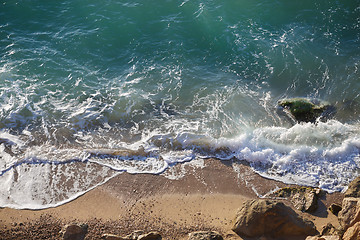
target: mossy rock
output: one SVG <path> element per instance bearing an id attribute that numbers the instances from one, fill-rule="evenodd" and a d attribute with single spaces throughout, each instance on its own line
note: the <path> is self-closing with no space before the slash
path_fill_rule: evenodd
<path id="1" fill-rule="evenodd" d="M 322 120 L 330 118 L 334 115 L 335 111 L 335 107 L 328 102 L 313 98 L 289 98 L 283 99 L 278 101 L 278 105 L 284 109 L 286 113 L 287 113 L 298 122 L 314 122 L 318 119 Z"/>

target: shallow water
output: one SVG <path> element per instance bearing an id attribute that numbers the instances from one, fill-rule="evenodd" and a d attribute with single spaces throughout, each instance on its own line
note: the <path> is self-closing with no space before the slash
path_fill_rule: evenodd
<path id="1" fill-rule="evenodd" d="M 121 172 L 158 174 L 177 163 L 208 157 L 246 159 L 255 171 L 264 176 L 286 182 L 320 187 L 330 192 L 343 190 L 347 183 L 359 175 L 360 126 L 359 122 L 360 100 L 360 1 L 324 1 L 320 3 L 306 0 L 299 3 L 280 0 L 244 0 L 233 2 L 195 0 L 181 1 L 59 1 L 53 3 L 39 0 L 29 1 L 4 1 L 0 6 L 0 146 L 0 206 L 19 208 L 42 208 L 58 205 L 68 201 Z M 326 100 L 338 108 L 334 118 L 326 122 L 296 124 L 276 111 L 277 100 L 287 97 L 308 97 Z"/>

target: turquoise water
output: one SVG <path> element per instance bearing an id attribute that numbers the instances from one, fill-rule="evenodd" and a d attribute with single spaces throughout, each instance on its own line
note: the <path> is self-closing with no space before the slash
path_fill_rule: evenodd
<path id="1" fill-rule="evenodd" d="M 121 172 L 158 174 L 177 163 L 208 157 L 244 159 L 261 175 L 285 182 L 322 187 L 329 191 L 339 191 L 359 173 L 360 126 L 359 122 L 360 102 L 360 1 L 303 1 L 299 2 L 279 0 L 204 1 L 112 1 L 24 1 L 3 1 L 0 6 L 0 146 L 2 150 L 0 161 L 1 176 L 0 205 L 18 208 L 40 208 L 62 204 L 85 192 Z M 285 97 L 312 97 L 326 100 L 338 108 L 334 118 L 327 122 L 294 124 L 276 112 L 277 101 Z"/>

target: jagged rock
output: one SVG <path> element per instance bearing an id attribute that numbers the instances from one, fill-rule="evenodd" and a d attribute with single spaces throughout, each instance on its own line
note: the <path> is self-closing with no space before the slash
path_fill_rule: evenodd
<path id="1" fill-rule="evenodd" d="M 345 197 L 349 197 L 360 198 L 360 177 L 356 177 L 348 186 L 348 188 L 344 195 Z"/>
<path id="2" fill-rule="evenodd" d="M 133 232 L 124 237 L 122 237 L 126 240 L 137 240 L 139 236 L 143 235 L 144 233 L 145 232 L 141 230 L 137 230 Z"/>
<path id="3" fill-rule="evenodd" d="M 125 239 L 120 236 L 112 234 L 103 234 L 102 237 L 103 240 L 127 240 Z"/>
<path id="4" fill-rule="evenodd" d="M 342 206 L 341 206 L 337 204 L 333 203 L 329 208 L 330 213 L 331 212 L 336 216 L 338 216 L 338 213 L 342 210 Z"/>
<path id="5" fill-rule="evenodd" d="M 317 210 L 318 206 L 318 198 L 321 192 L 321 190 L 316 188 L 306 187 L 287 187 L 279 190 L 274 193 L 273 192 L 273 196 L 278 197 L 287 198 L 291 201 L 295 208 L 301 211 L 310 212 L 314 212 Z"/>
<path id="6" fill-rule="evenodd" d="M 161 233 L 155 232 L 148 232 L 150 233 L 140 235 L 137 239 L 138 240 L 161 240 L 162 238 L 160 234 Z"/>
<path id="7" fill-rule="evenodd" d="M 82 240 L 84 239 L 86 234 L 87 234 L 88 225 L 86 224 L 76 225 L 78 224 L 69 224 L 71 225 L 66 225 L 62 231 L 61 232 L 64 240 Z"/>
<path id="8" fill-rule="evenodd" d="M 359 198 L 348 197 L 343 199 L 342 205 L 342 209 L 338 214 L 338 216 L 339 222 L 343 230 L 345 230 L 354 225 L 355 223 L 360 221 L 360 198 Z"/>
<path id="9" fill-rule="evenodd" d="M 259 200 L 250 200 L 246 202 L 242 208 L 238 211 L 232 230 L 241 236 L 242 235 L 250 237 L 259 237 L 265 235 L 265 236 L 285 238 L 289 236 L 304 236 L 315 235 L 317 232 L 313 222 L 304 219 L 292 209 L 281 202 L 272 200 L 257 199 Z"/>
<path id="10" fill-rule="evenodd" d="M 341 240 L 340 236 L 309 236 L 304 240 Z"/>
<path id="11" fill-rule="evenodd" d="M 360 238 L 360 222 L 357 222 L 357 223 L 347 229 L 343 236 L 343 240 L 359 240 Z"/>
<path id="12" fill-rule="evenodd" d="M 326 119 L 331 118 L 334 114 L 336 110 L 334 106 L 327 102 L 318 99 L 312 98 L 289 98 L 287 99 L 282 99 L 278 101 L 278 105 L 283 108 L 284 111 L 292 118 L 299 122 L 315 122 L 318 118 L 322 119 Z"/>
<path id="13" fill-rule="evenodd" d="M 189 233 L 189 240 L 223 240 L 223 237 L 218 233 L 214 231 L 197 231 L 199 232 L 195 232 Z"/>
<path id="14" fill-rule="evenodd" d="M 330 223 L 327 224 L 327 225 L 322 228 L 320 236 L 321 234 L 321 236 L 328 235 L 339 235 L 339 231 Z"/>

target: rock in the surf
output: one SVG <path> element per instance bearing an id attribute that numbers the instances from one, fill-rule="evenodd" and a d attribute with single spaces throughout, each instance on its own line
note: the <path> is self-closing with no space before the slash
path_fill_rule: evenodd
<path id="1" fill-rule="evenodd" d="M 336 108 L 328 102 L 317 99 L 307 98 L 289 98 L 283 99 L 278 101 L 278 105 L 292 118 L 299 122 L 315 122 L 317 119 L 324 120 L 331 118 L 335 114 Z"/>
<path id="2" fill-rule="evenodd" d="M 317 234 L 317 231 L 313 222 L 304 219 L 291 208 L 283 203 L 278 201 L 259 199 L 257 200 L 250 200 L 246 202 L 242 208 L 238 211 L 232 230 L 241 236 L 254 237 L 267 236 L 275 238 L 284 238 L 292 236 L 308 236 Z"/>

